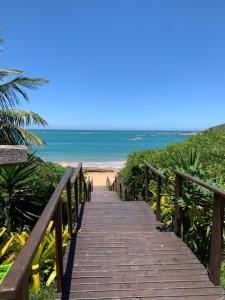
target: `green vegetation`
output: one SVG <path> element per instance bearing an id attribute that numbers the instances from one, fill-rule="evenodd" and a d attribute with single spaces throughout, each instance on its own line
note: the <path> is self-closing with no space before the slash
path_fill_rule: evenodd
<path id="1" fill-rule="evenodd" d="M 5 167 L 0 169 L 0 199 L 1 203 L 0 212 L 0 225 L 5 226 L 8 232 L 17 230 L 21 231 L 24 226 L 32 227 L 40 215 L 50 197 L 65 171 L 65 168 L 53 163 L 46 163 L 40 162 L 38 158 L 31 154 L 27 163 L 23 165 Z"/>
<path id="2" fill-rule="evenodd" d="M 144 162 L 146 161 L 152 164 L 165 173 L 171 180 L 175 179 L 174 171 L 178 169 L 182 170 L 192 175 L 214 184 L 221 188 L 225 189 L 224 183 L 225 181 L 225 132 L 210 129 L 190 137 L 185 142 L 169 145 L 161 149 L 136 152 L 129 155 L 127 163 L 120 173 L 124 181 L 128 184 L 144 171 Z M 184 181 L 182 195 L 179 200 L 179 204 L 182 209 L 183 220 L 182 233 L 182 238 L 191 249 L 204 264 L 208 267 L 212 224 L 212 199 L 213 195 L 207 190 L 191 182 Z M 174 187 L 171 183 L 163 186 L 161 205 L 162 214 L 161 219 L 164 225 L 164 229 L 169 231 L 173 229 L 174 202 Z M 150 190 L 149 203 L 155 211 L 156 183 L 152 180 L 149 187 Z M 136 189 L 139 195 L 138 200 L 143 199 L 144 191 L 143 183 L 137 183 Z M 223 263 L 221 281 L 223 285 L 225 281 L 225 268 Z"/>
<path id="3" fill-rule="evenodd" d="M 10 268 L 18 253 L 25 243 L 32 229 L 43 210 L 46 204 L 65 171 L 65 168 L 51 162 L 46 163 L 42 162 L 34 155 L 30 155 L 29 159 L 27 164 L 0 168 L 0 199 L 1 203 L 0 212 L 0 281 L 1 282 Z M 56 275 L 55 254 L 55 235 L 52 221 L 49 226 L 36 254 L 32 266 L 30 274 L 30 286 L 33 292 L 31 299 L 54 299 L 54 280 Z M 64 250 L 66 246 L 68 238 L 68 229 L 64 226 L 63 243 Z M 63 211 L 66 211 L 66 207 L 64 207 Z"/>
<path id="4" fill-rule="evenodd" d="M 225 132 L 225 124 L 221 124 L 216 126 L 215 126 L 210 129 L 212 129 L 221 131 Z"/>

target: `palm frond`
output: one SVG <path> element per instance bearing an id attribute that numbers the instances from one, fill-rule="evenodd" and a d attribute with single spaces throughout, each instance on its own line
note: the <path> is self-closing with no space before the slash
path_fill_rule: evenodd
<path id="1" fill-rule="evenodd" d="M 6 77 L 12 75 L 18 75 L 23 73 L 23 71 L 22 70 L 14 69 L 0 69 L 0 81 L 1 81 Z"/>
<path id="2" fill-rule="evenodd" d="M 7 82 L 4 81 L 1 85 L 0 83 L 0 105 L 2 108 L 15 107 L 15 105 L 19 104 L 20 102 L 20 96 L 26 100 L 27 102 L 28 100 L 28 96 L 26 92 L 23 88 L 34 90 L 43 85 L 49 82 L 46 80 L 42 78 L 35 78 L 21 77 L 19 76 Z M 3 70 L 1 70 L 1 71 L 3 75 Z"/>
<path id="3" fill-rule="evenodd" d="M 33 133 L 20 127 L 10 124 L 5 124 L 0 127 L 0 144 L 5 145 L 19 145 L 34 146 L 38 146 L 43 145 L 46 143 Z"/>
<path id="4" fill-rule="evenodd" d="M 29 112 L 24 110 L 12 109 L 2 109 L 4 110 L 0 110 L 0 125 L 9 123 L 18 126 L 22 126 L 37 125 L 46 126 L 48 125 L 46 121 L 38 114 L 33 112 Z"/>
<path id="5" fill-rule="evenodd" d="M 33 133 L 21 127 L 24 126 L 35 125 L 47 126 L 47 122 L 37 114 L 35 113 L 22 110 L 12 109 L 5 109 L 0 111 L 0 144 L 15 144 L 24 145 L 31 146 L 29 145 L 37 146 L 46 144 L 40 138 Z"/>

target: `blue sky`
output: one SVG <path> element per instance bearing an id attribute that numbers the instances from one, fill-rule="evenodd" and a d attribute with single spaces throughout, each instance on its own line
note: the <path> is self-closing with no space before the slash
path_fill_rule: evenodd
<path id="1" fill-rule="evenodd" d="M 46 0 L 33 1 L 27 0 L 1 0 L 0 22 L 3 26 L 4 50 L 0 57 L 1 68 L 16 68 L 25 70 L 27 75 L 47 78 L 51 81 L 49 85 L 29 94 L 31 102 L 21 107 L 40 113 L 49 123 L 49 128 L 80 129 L 171 129 L 189 130 L 203 129 L 216 124 L 225 123 L 225 0 L 219 0 L 66 0 L 62 1 Z"/>

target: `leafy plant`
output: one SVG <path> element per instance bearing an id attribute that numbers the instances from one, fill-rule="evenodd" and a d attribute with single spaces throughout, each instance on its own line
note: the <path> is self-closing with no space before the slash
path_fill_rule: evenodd
<path id="1" fill-rule="evenodd" d="M 56 277 L 56 260 L 55 237 L 54 224 L 51 220 L 43 238 L 40 244 L 32 263 L 30 274 L 30 289 L 36 293 L 40 293 L 41 289 L 41 285 L 44 286 L 49 287 L 53 284 Z M 17 254 L 25 244 L 29 236 L 28 232 L 12 232 L 7 235 L 6 228 L 2 227 L 4 228 L 0 228 L 0 238 L 4 240 L 0 244 L 0 281 L 3 280 L 13 263 L 16 258 Z M 68 233 L 68 227 L 65 227 L 63 231 L 63 251 L 65 251 L 69 236 Z"/>
<path id="2" fill-rule="evenodd" d="M 5 69 L 0 71 L 0 107 L 2 108 L 0 111 L 0 144 L 14 144 L 37 145 L 41 145 L 44 143 L 41 139 L 31 132 L 23 128 L 24 125 L 36 124 L 37 125 L 46 126 L 47 122 L 36 113 L 24 111 L 25 110 L 14 109 L 20 102 L 20 97 L 28 101 L 28 96 L 25 89 L 29 89 L 33 90 L 42 85 L 43 85 L 49 82 L 42 78 L 31 78 L 23 76 L 23 71 L 14 69 Z"/>
<path id="3" fill-rule="evenodd" d="M 36 204 L 30 197 L 30 201 L 28 201 L 28 194 L 32 194 L 31 186 L 29 185 L 30 181 L 38 178 L 39 177 L 34 178 L 34 174 L 38 163 L 36 158 L 34 155 L 30 155 L 26 164 L 15 166 L 11 166 L 5 167 L 0 168 L 0 187 L 2 192 L 1 197 L 1 204 L 3 220 L 8 232 L 15 230 L 20 220 L 23 218 L 31 219 L 35 214 L 28 209 L 31 204 L 36 205 Z"/>

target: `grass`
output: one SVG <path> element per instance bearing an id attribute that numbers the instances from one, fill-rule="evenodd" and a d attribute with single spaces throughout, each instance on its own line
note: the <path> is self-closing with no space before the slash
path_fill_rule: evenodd
<path id="1" fill-rule="evenodd" d="M 52 287 L 43 287 L 41 288 L 41 292 L 37 294 L 33 291 L 30 291 L 29 296 L 30 298 L 28 299 L 33 300 L 54 300 L 55 298 L 56 290 L 54 286 L 50 286 Z"/>

